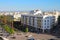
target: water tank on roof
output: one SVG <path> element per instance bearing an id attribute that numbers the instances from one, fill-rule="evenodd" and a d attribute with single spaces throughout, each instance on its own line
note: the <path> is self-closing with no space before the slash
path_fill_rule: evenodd
<path id="1" fill-rule="evenodd" d="M 35 14 L 34 12 L 34 15 L 38 14 L 42 14 L 42 11 L 40 10 L 34 10 Z"/>

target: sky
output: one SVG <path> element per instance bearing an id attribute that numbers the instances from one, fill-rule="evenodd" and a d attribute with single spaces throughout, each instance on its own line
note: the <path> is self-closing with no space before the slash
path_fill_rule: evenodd
<path id="1" fill-rule="evenodd" d="M 47 10 L 55 10 L 53 9 L 58 10 L 60 10 L 60 0 L 0 0 L 0 11 L 17 11 L 21 10 L 19 11 L 32 10 L 36 9 Z"/>

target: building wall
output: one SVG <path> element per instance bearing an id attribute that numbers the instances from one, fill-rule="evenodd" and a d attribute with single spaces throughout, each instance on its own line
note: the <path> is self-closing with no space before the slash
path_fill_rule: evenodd
<path id="1" fill-rule="evenodd" d="M 50 12 L 43 14 L 42 12 L 38 13 L 40 12 L 36 12 L 36 14 L 31 14 L 27 15 L 29 14 L 24 15 L 23 14 L 24 18 L 21 16 L 21 20 L 22 18 L 23 20 L 20 21 L 24 21 L 22 23 L 33 27 L 42 29 L 44 33 L 44 30 L 48 29 L 49 31 L 55 23 L 55 22 L 58 17 L 57 11 L 56 14 L 51 12 L 49 13 Z"/>
<path id="2" fill-rule="evenodd" d="M 55 24 L 55 16 L 49 15 L 51 16 L 47 15 L 46 15 L 42 17 L 32 16 L 25 15 L 21 16 L 22 20 L 20 21 L 24 24 L 29 25 L 36 28 L 45 29 L 43 30 L 47 29 L 51 29 L 53 24 Z"/>
<path id="3" fill-rule="evenodd" d="M 53 16 L 46 16 L 48 17 L 44 17 L 43 20 L 43 29 L 51 29 L 53 25 L 54 23 L 55 25 L 55 17 Z"/>
<path id="4" fill-rule="evenodd" d="M 43 22 L 42 17 L 37 17 L 37 26 L 38 28 L 42 28 L 42 20 Z"/>

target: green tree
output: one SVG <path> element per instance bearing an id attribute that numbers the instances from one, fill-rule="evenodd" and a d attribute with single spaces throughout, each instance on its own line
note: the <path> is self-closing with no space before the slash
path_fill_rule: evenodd
<path id="1" fill-rule="evenodd" d="M 13 21 L 14 21 L 13 17 L 8 15 L 7 18 L 8 23 L 6 24 L 9 24 L 13 29 Z"/>
<path id="2" fill-rule="evenodd" d="M 0 22 L 3 22 L 3 16 L 0 15 Z"/>
<path id="3" fill-rule="evenodd" d="M 1 15 L 3 16 L 0 16 L 0 22 L 3 22 L 5 25 L 7 23 L 7 19 L 5 15 Z"/>
<path id="4" fill-rule="evenodd" d="M 58 16 L 58 24 L 60 24 L 60 16 Z"/>

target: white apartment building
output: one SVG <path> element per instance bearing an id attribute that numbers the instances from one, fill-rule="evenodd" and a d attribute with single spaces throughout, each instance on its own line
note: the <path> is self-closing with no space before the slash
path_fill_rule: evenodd
<path id="1" fill-rule="evenodd" d="M 43 30 L 42 32 L 44 32 L 45 30 L 50 30 L 55 23 L 55 22 L 58 15 L 56 15 L 56 13 L 53 13 L 53 12 L 52 13 L 49 13 L 49 12 L 43 12 L 41 10 L 34 10 L 32 13 L 31 12 L 27 14 L 23 14 L 21 15 L 21 22 L 22 24 L 31 26 L 36 28 L 39 28 Z M 53 14 L 52 13 L 53 13 Z"/>

